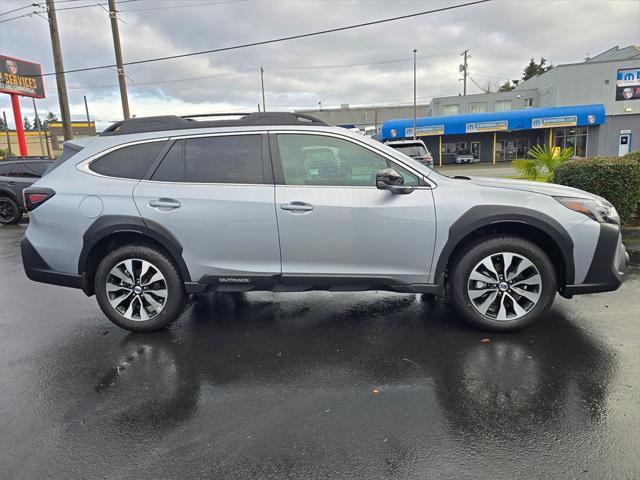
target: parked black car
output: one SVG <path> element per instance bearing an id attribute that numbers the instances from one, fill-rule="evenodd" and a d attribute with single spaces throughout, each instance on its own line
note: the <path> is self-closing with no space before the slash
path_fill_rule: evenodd
<path id="1" fill-rule="evenodd" d="M 43 175 L 52 162 L 48 159 L 12 160 L 0 161 L 0 224 L 14 224 L 20 221 L 24 212 L 23 208 L 22 193 L 23 189 L 30 186 Z"/>

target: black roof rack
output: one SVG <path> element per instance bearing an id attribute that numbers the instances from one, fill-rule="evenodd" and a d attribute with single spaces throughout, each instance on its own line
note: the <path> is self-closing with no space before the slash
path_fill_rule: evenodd
<path id="1" fill-rule="evenodd" d="M 99 135 L 103 136 L 120 135 L 170 130 L 219 127 L 248 126 L 289 125 L 318 125 L 327 126 L 328 124 L 312 116 L 300 113 L 280 112 L 256 112 L 252 113 L 228 113 L 198 114 L 187 116 L 175 116 L 174 115 L 135 118 L 117 122 L 106 129 Z M 201 121 L 197 121 L 193 118 L 218 117 L 229 117 L 237 115 L 241 118 Z"/>

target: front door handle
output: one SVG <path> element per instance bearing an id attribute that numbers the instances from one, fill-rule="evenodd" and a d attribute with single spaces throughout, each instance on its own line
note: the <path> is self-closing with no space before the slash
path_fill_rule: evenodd
<path id="1" fill-rule="evenodd" d="M 7 184 L 5 185 L 12 186 L 16 186 L 16 182 L 10 181 L 9 181 L 5 183 Z"/>
<path id="2" fill-rule="evenodd" d="M 161 199 L 153 200 L 149 201 L 149 206 L 155 208 L 162 210 L 169 210 L 179 208 L 182 204 L 178 201 L 173 199 L 167 198 L 159 198 Z"/>
<path id="3" fill-rule="evenodd" d="M 311 211 L 313 210 L 313 206 L 307 203 L 296 201 L 297 202 L 292 202 L 288 204 L 281 204 L 280 208 L 284 210 L 291 211 Z"/>

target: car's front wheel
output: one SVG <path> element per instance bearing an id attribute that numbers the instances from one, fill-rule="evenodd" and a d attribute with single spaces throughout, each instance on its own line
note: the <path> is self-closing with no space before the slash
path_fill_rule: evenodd
<path id="1" fill-rule="evenodd" d="M 18 223 L 21 219 L 23 215 L 22 211 L 14 200 L 8 197 L 0 197 L 0 224 L 6 224 L 4 225 L 14 224 Z"/>
<path id="2" fill-rule="evenodd" d="M 184 308 L 187 296 L 177 268 L 164 252 L 145 245 L 132 245 L 118 248 L 105 257 L 98 266 L 95 277 L 95 291 L 99 305 L 106 316 L 115 324 L 125 329 L 136 332 L 150 332 L 164 328 L 177 318 Z"/>
<path id="3" fill-rule="evenodd" d="M 464 319 L 481 328 L 496 331 L 514 331 L 527 327 L 545 315 L 553 302 L 557 288 L 555 271 L 549 257 L 535 244 L 521 237 L 505 235 L 486 238 L 472 246 L 455 259 L 452 266 L 450 280 L 451 298 L 454 306 Z"/>

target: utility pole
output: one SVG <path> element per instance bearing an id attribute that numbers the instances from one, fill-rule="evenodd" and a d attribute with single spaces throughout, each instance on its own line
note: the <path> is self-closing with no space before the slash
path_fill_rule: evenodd
<path id="1" fill-rule="evenodd" d="M 33 107 L 35 116 L 35 121 L 38 133 L 38 138 L 41 152 L 44 156 L 44 149 L 42 137 L 42 133 L 41 124 L 36 105 L 34 96 L 33 98 L 32 96 Z"/>
<path id="2" fill-rule="evenodd" d="M 260 68 L 261 76 L 261 82 L 262 94 L 262 98 L 263 112 L 266 112 L 265 92 L 264 85 L 264 71 L 263 67 Z"/>
<path id="3" fill-rule="evenodd" d="M 65 140 L 73 139 L 73 133 L 71 125 L 71 119 L 64 70 L 55 7 L 54 0 L 46 0 L 47 10 L 53 54 L 60 110 L 63 126 L 63 135 Z"/>
<path id="4" fill-rule="evenodd" d="M 470 50 L 466 49 L 461 53 L 461 57 L 462 55 L 464 59 L 462 65 L 460 65 L 460 70 L 463 74 L 463 95 L 466 96 L 467 92 L 467 88 L 468 66 L 468 58 L 470 58 L 469 54 L 468 53 L 469 51 Z"/>
<path id="5" fill-rule="evenodd" d="M 417 92 L 416 85 L 416 81 L 417 77 L 416 72 L 416 57 L 417 49 L 413 49 L 413 108 L 413 139 L 416 140 L 417 136 L 417 130 L 416 132 L 417 124 L 417 113 L 416 92 Z"/>
<path id="6" fill-rule="evenodd" d="M 113 38 L 116 63 L 121 98 L 123 114 L 125 120 L 130 118 L 128 98 L 125 73 L 124 70 L 120 39 L 116 6 L 115 0 L 108 0 L 110 20 Z"/>
<path id="7" fill-rule="evenodd" d="M 86 95 L 82 97 L 84 98 L 85 109 L 86 113 L 87 123 L 90 123 L 90 118 L 88 106 Z"/>

